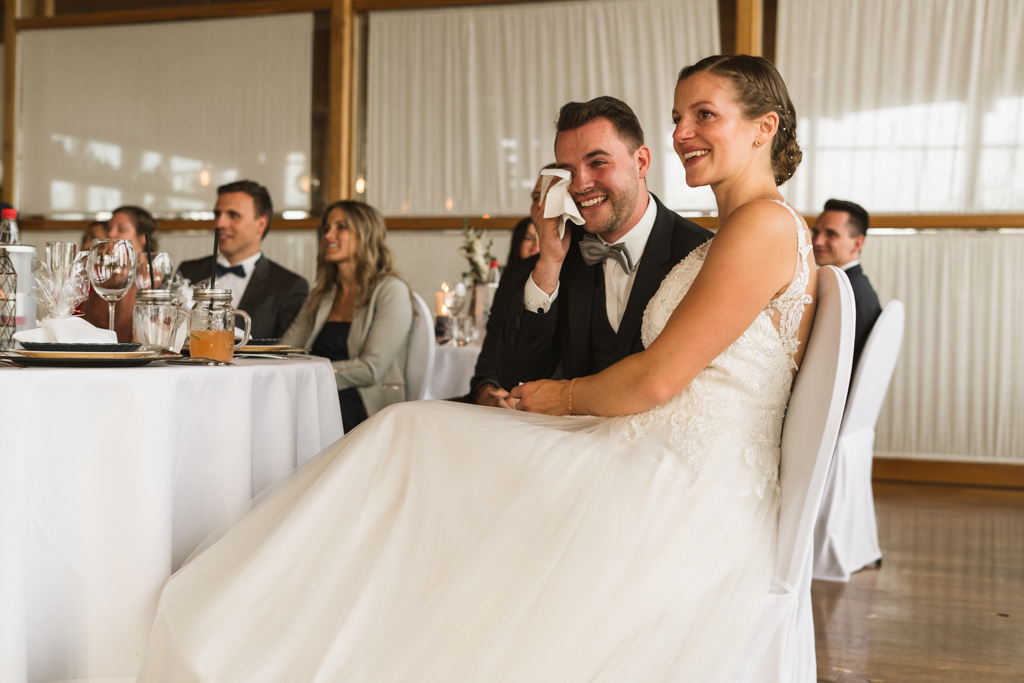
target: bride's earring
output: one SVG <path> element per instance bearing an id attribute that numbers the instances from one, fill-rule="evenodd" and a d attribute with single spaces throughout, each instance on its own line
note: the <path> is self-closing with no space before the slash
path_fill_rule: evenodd
<path id="1" fill-rule="evenodd" d="M 762 141 L 756 139 L 754 143 L 756 147 L 760 147 L 763 145 Z"/>

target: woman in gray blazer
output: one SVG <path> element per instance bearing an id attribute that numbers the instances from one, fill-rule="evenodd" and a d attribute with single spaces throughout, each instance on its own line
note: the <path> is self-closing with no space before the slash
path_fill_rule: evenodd
<path id="1" fill-rule="evenodd" d="M 386 243 L 386 231 L 383 217 L 377 210 L 362 202 L 340 201 L 328 206 L 320 222 L 316 282 L 302 309 L 282 339 L 281 343 L 312 348 L 312 354 L 328 358 L 334 367 L 345 432 L 349 431 L 365 419 L 388 405 L 405 400 L 404 367 L 413 314 L 410 289 L 396 274 L 393 254 Z"/>

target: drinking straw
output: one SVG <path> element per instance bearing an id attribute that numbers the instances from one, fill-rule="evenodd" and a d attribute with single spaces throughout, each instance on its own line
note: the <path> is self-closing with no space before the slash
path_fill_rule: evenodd
<path id="1" fill-rule="evenodd" d="M 216 269 L 219 245 L 219 227 L 215 227 L 215 236 L 212 263 L 212 269 L 210 281 L 208 288 L 213 289 L 215 285 L 216 277 Z"/>
<path id="2" fill-rule="evenodd" d="M 151 244 L 149 238 L 148 233 L 144 233 L 145 247 L 148 259 L 148 264 L 151 283 L 151 290 L 155 289 L 155 282 L 153 266 L 153 256 Z"/>

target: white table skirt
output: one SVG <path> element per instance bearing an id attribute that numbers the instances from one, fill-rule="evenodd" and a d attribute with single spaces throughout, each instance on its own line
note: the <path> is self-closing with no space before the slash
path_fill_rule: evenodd
<path id="1" fill-rule="evenodd" d="M 427 387 L 425 399 L 446 399 L 466 395 L 470 389 L 470 382 L 473 376 L 477 359 L 481 351 L 481 347 L 473 345 L 461 346 L 445 346 L 437 346 L 435 357 L 433 372 Z"/>
<path id="2" fill-rule="evenodd" d="M 157 366 L 116 369 L 0 369 L 0 683 L 38 683 L 76 679 L 135 679 L 162 584 L 204 539 L 256 495 L 343 435 L 334 373 L 326 359 L 309 360 L 236 360 L 236 367 Z"/>

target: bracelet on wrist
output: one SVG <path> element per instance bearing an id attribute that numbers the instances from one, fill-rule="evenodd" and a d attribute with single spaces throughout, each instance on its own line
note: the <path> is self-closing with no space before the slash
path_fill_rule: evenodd
<path id="1" fill-rule="evenodd" d="M 569 387 L 568 396 L 568 406 L 569 412 L 573 415 L 578 415 L 578 413 L 574 410 L 572 390 L 575 383 L 579 378 L 578 377 L 571 380 Z"/>

